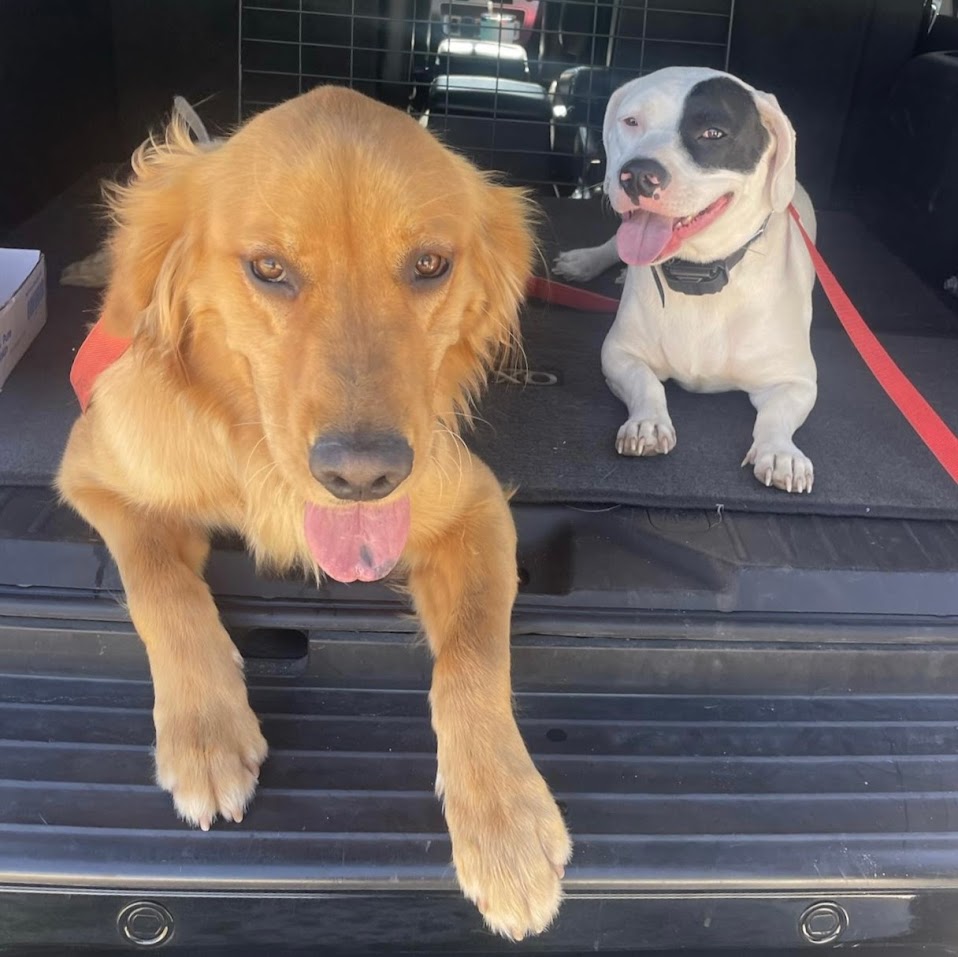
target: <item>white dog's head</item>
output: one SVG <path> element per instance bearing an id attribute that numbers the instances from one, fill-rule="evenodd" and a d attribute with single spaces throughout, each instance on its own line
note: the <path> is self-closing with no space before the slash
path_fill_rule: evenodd
<path id="1" fill-rule="evenodd" d="M 625 84 L 613 93 L 605 114 L 603 137 L 607 157 L 606 194 L 623 221 L 617 235 L 620 258 L 631 265 L 655 264 L 676 256 L 692 261 L 707 262 L 728 256 L 755 234 L 771 211 L 785 211 L 795 192 L 795 133 L 774 96 L 756 90 L 731 75 L 706 68 L 666 68 Z"/>

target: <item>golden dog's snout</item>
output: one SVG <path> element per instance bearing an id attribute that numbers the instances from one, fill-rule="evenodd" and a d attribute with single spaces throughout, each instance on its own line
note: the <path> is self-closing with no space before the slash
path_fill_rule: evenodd
<path id="1" fill-rule="evenodd" d="M 414 458 L 413 450 L 404 437 L 395 431 L 369 432 L 334 433 L 321 436 L 312 446 L 309 456 L 309 467 L 314 477 L 330 492 L 339 499 L 350 501 L 371 501 L 384 498 L 396 489 L 411 474 Z"/>

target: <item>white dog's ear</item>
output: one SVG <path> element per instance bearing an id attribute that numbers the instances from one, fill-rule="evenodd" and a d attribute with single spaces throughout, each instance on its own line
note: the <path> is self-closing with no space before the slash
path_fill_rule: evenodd
<path id="1" fill-rule="evenodd" d="M 764 124 L 773 137 L 774 141 L 773 154 L 771 158 L 768 181 L 771 205 L 775 213 L 786 210 L 794 195 L 796 187 L 795 134 L 793 127 L 781 108 L 775 96 L 761 91 L 753 91 L 757 107 Z"/>

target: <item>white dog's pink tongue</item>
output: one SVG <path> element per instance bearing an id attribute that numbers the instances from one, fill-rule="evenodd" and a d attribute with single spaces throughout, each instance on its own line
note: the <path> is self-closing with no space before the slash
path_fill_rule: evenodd
<path id="1" fill-rule="evenodd" d="M 620 259 L 630 265 L 647 265 L 658 259 L 673 237 L 673 218 L 658 215 L 645 210 L 635 209 L 629 219 L 623 221 L 617 232 L 617 248 Z"/>
<path id="2" fill-rule="evenodd" d="M 307 503 L 305 515 L 305 528 L 307 543 L 313 558 L 327 575 L 340 582 L 375 581 L 385 577 L 398 562 L 406 543 L 410 526 L 410 503 L 407 496 L 385 505 L 360 504 L 337 507 L 322 507 Z"/>

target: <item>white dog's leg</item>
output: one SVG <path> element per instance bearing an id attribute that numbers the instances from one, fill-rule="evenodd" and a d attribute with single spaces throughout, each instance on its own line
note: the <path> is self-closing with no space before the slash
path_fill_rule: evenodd
<path id="1" fill-rule="evenodd" d="M 664 386 L 647 364 L 616 342 L 607 339 L 602 349 L 602 368 L 610 389 L 628 407 L 629 417 L 617 432 L 616 449 L 619 454 L 631 456 L 647 456 L 669 453 L 676 446 L 676 434 L 668 412 Z"/>
<path id="2" fill-rule="evenodd" d="M 621 262 L 617 250 L 616 239 L 614 236 L 601 246 L 570 250 L 559 254 L 554 263 L 554 272 L 558 275 L 573 281 L 583 282 L 594 278 L 613 266 Z"/>
<path id="3" fill-rule="evenodd" d="M 108 284 L 111 266 L 111 252 L 107 246 L 103 246 L 97 251 L 81 260 L 68 265 L 61 274 L 60 284 L 66 286 L 75 286 L 91 288 L 103 288 Z"/>
<path id="4" fill-rule="evenodd" d="M 792 441 L 793 434 L 804 422 L 816 401 L 817 387 L 813 382 L 800 380 L 780 384 L 749 395 L 757 414 L 753 434 L 753 444 L 742 465 L 752 465 L 756 479 L 768 486 L 774 486 L 788 492 L 811 492 L 814 480 L 813 464 Z"/>

